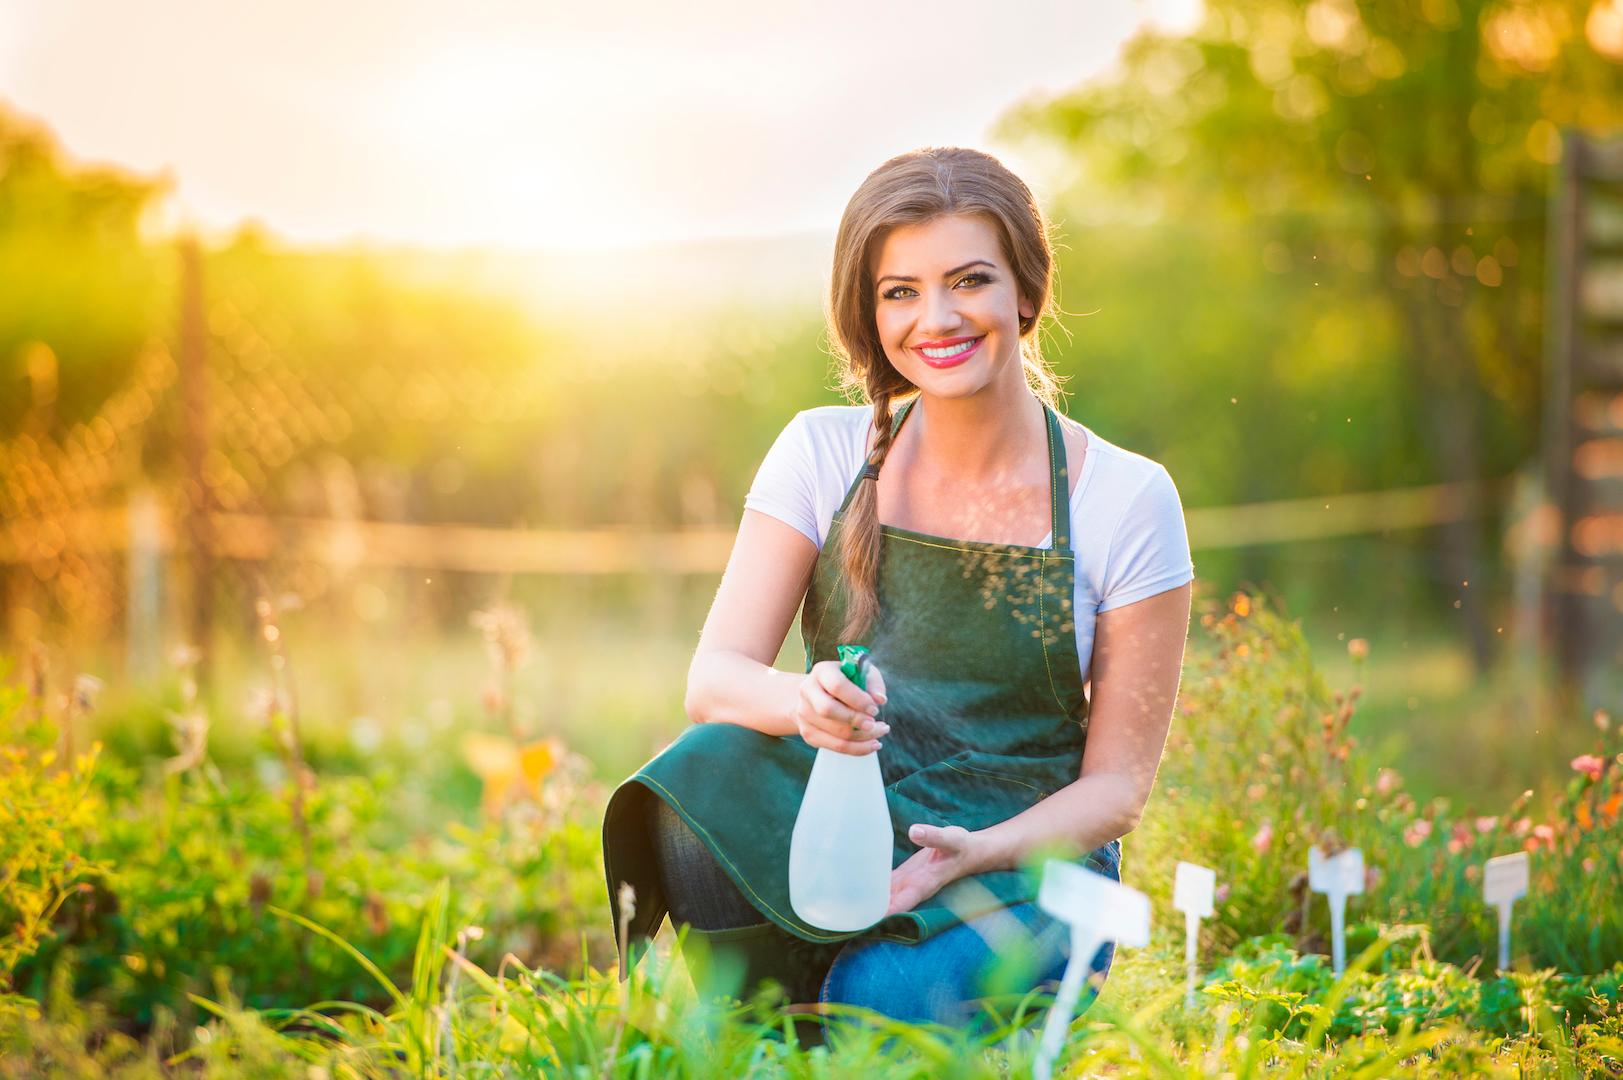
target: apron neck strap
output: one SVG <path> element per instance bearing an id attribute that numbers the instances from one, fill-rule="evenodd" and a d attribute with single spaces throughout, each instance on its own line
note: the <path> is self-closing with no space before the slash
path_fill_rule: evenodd
<path id="1" fill-rule="evenodd" d="M 1050 464 L 1052 547 L 1056 551 L 1067 550 L 1070 546 L 1071 516 L 1070 511 L 1070 493 L 1067 456 L 1057 414 L 1045 404 L 1044 408 Z M 870 476 L 877 478 L 879 467 L 869 460 L 850 484 L 838 511 L 844 513 L 862 481 Z M 893 419 L 892 439 L 920 398 L 914 395 L 898 409 Z"/>
<path id="2" fill-rule="evenodd" d="M 1051 547 L 1057 551 L 1067 551 L 1070 547 L 1071 516 L 1070 507 L 1070 491 L 1067 455 L 1057 414 L 1045 404 L 1044 411 L 1047 424 L 1047 434 L 1050 464 L 1052 536 Z"/>

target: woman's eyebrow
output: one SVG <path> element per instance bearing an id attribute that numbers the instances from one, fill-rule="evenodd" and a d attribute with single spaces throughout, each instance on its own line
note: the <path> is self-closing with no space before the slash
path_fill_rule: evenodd
<path id="1" fill-rule="evenodd" d="M 986 260 L 974 260 L 942 273 L 943 278 L 950 277 L 974 266 L 981 265 L 996 269 L 996 265 Z M 915 282 L 920 279 L 912 276 L 898 275 L 886 275 L 878 279 L 876 285 L 889 280 L 894 280 L 906 282 Z"/>

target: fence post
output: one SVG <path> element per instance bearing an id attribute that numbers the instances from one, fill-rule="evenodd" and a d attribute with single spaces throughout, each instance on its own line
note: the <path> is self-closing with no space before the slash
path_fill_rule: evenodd
<path id="1" fill-rule="evenodd" d="M 132 682 L 146 683 L 157 676 L 161 661 L 162 625 L 162 510 L 151 488 L 141 487 L 131 492 L 127 512 L 128 548 L 128 598 L 126 614 L 127 673 Z"/>
<path id="2" fill-rule="evenodd" d="M 213 502 L 211 490 L 205 479 L 204 460 L 209 444 L 208 422 L 207 345 L 200 248 L 195 236 L 186 236 L 180 243 L 182 290 L 180 371 L 185 489 L 187 494 L 186 543 L 191 590 L 188 626 L 189 644 L 198 650 L 197 679 L 200 687 L 207 687 L 210 678 L 213 613 L 214 541 L 211 516 Z"/>

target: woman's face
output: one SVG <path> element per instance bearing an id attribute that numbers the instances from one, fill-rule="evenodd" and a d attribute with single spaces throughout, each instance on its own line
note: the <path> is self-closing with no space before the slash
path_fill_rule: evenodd
<path id="1" fill-rule="evenodd" d="M 1019 320 L 1035 314 L 1031 301 L 1019 295 L 1017 283 L 1002 253 L 999 230 L 990 218 L 981 214 L 953 214 L 918 224 L 897 226 L 886 235 L 872 267 L 876 325 L 886 355 L 898 371 L 926 394 L 953 397 L 969 396 L 1001 378 L 1023 379 L 1019 353 Z"/>

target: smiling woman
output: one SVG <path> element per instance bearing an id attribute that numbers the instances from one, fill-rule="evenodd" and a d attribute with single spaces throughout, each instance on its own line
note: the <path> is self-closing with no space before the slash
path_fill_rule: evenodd
<path id="1" fill-rule="evenodd" d="M 969 1024 L 1000 990 L 1017 996 L 1057 981 L 1066 961 L 1063 930 L 1036 907 L 1036 859 L 1053 851 L 1117 878 L 1121 837 L 1135 826 L 1152 788 L 1175 700 L 1194 576 L 1177 490 L 1160 464 L 1111 444 L 1056 410 L 1057 383 L 1042 360 L 1037 330 L 1051 306 L 1052 251 L 1047 226 L 1026 185 L 994 158 L 972 149 L 936 148 L 900 155 L 873 171 L 850 200 L 837 235 L 829 319 L 848 383 L 869 405 L 812 409 L 793 418 L 760 466 L 729 562 L 690 669 L 685 705 L 693 725 L 617 790 L 605 815 L 604 846 L 612 916 L 630 922 L 624 973 L 668 911 L 711 963 L 693 964 L 709 991 L 745 992 L 772 978 L 796 1001 L 859 1005 L 902 1020 Z M 864 930 L 836 932 L 803 921 L 788 901 L 788 842 L 815 753 L 880 754 L 893 845 L 889 912 Z M 841 673 L 836 650 L 843 642 L 867 645 L 884 674 L 864 690 Z M 772 668 L 797 607 L 807 654 L 803 674 Z M 620 885 L 633 886 L 636 911 L 620 911 Z M 708 977 L 729 967 L 743 980 L 722 986 Z M 1110 966 L 1109 948 L 1090 960 L 1100 974 Z"/>

